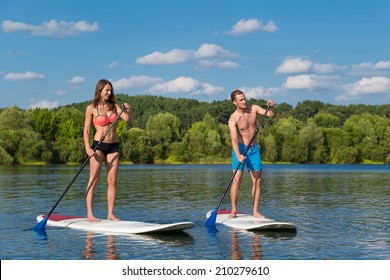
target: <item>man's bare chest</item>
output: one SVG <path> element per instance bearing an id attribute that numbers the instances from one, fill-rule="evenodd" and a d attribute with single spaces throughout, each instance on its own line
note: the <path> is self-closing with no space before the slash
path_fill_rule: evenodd
<path id="1" fill-rule="evenodd" d="M 239 117 L 236 124 L 239 131 L 246 131 L 251 129 L 255 126 L 256 120 L 256 115 L 254 114 L 244 114 L 240 116 Z"/>

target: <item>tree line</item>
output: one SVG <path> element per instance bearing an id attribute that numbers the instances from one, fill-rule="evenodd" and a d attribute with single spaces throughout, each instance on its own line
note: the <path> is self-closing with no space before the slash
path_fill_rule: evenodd
<path id="1" fill-rule="evenodd" d="M 390 105 L 334 105 L 321 102 L 308 100 L 299 103 L 294 107 L 286 103 L 276 104 L 277 117 L 272 119 L 267 118 L 259 132 L 258 143 L 261 148 L 263 161 L 272 162 L 311 163 L 390 163 Z M 227 121 L 234 108 L 230 100 L 203 102 L 191 99 L 150 96 L 130 96 L 123 94 L 117 94 L 115 99 L 120 103 L 127 101 L 132 104 L 133 122 L 129 125 L 122 121 L 118 122 L 117 130 L 120 142 L 121 161 L 136 163 L 230 163 L 231 145 Z M 26 164 L 37 163 L 58 164 L 83 162 L 86 158 L 83 139 L 84 112 L 88 102 L 82 102 L 51 109 L 21 109 L 15 106 L 0 109 L 0 164 Z M 266 107 L 266 101 L 251 99 L 248 103 Z"/>

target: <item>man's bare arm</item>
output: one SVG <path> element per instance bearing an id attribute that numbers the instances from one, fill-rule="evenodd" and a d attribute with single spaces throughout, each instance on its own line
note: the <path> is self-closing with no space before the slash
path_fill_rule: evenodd
<path id="1" fill-rule="evenodd" d="M 239 146 L 238 135 L 237 124 L 236 120 L 232 117 L 231 116 L 228 122 L 228 126 L 230 131 L 230 135 L 231 139 L 232 147 L 237 158 L 240 162 L 244 160 L 246 158 L 241 155 L 240 156 Z"/>

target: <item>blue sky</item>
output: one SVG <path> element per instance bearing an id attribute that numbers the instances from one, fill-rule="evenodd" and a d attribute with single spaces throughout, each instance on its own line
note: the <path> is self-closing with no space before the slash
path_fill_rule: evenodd
<path id="1" fill-rule="evenodd" d="M 333 104 L 390 104 L 390 1 L 383 0 L 357 1 L 326 0 L 322 1 L 202 0 L 166 0 L 120 1 L 82 0 L 78 1 L 38 0 L 1 0 L 0 5 L 0 108 L 16 105 L 22 108 L 44 107 L 51 108 L 76 102 L 92 100 L 96 82 L 103 77 L 113 82 L 115 92 L 131 95 L 155 95 L 177 98 L 182 97 L 208 101 L 228 99 L 231 91 L 238 88 L 243 89 L 249 98 L 274 99 L 276 103 L 285 102 L 294 106 L 302 100 L 316 100 Z"/>

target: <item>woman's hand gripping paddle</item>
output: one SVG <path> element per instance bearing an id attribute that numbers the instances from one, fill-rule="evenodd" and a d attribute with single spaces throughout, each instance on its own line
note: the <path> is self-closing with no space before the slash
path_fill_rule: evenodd
<path id="1" fill-rule="evenodd" d="M 204 225 L 207 227 L 215 227 L 216 225 L 217 212 L 233 181 L 236 174 L 240 167 L 243 162 L 239 162 L 226 188 L 215 209 L 214 209 Z M 260 128 L 261 127 L 266 115 L 270 108 L 268 105 L 267 108 L 264 114 L 263 115 L 259 125 L 256 129 L 248 145 L 247 146 L 245 151 L 243 155 L 245 157 L 248 151 L 257 135 Z"/>
<path id="2" fill-rule="evenodd" d="M 67 187 L 51 209 L 45 217 L 45 218 L 38 223 L 33 227 L 33 230 L 38 231 L 44 231 L 46 225 L 50 215 L 52 214 L 54 210 L 65 195 L 66 193 L 79 175 L 90 160 L 91 156 L 88 156 L 88 157 L 83 164 L 77 173 L 76 173 L 71 181 Z M 125 110 L 124 106 L 122 110 L 119 114 L 114 121 L 108 128 L 107 130 L 101 138 L 97 145 L 95 146 L 94 151 L 95 152 L 100 144 L 102 143 L 109 132 L 114 126 L 117 122 L 120 117 Z"/>

